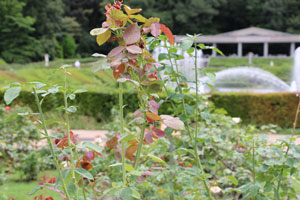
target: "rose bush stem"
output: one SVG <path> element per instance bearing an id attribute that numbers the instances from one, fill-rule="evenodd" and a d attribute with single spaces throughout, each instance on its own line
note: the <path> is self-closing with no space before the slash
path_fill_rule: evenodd
<path id="1" fill-rule="evenodd" d="M 144 139 L 145 132 L 146 126 L 147 125 L 146 121 L 145 121 L 142 127 L 142 131 L 141 133 L 139 142 L 136 156 L 136 160 L 134 168 L 136 170 L 138 169 L 140 157 L 142 147 Z M 144 111 L 144 120 L 146 120 L 146 111 Z"/>
<path id="2" fill-rule="evenodd" d="M 73 150 L 71 139 L 70 130 L 70 128 L 69 113 L 67 109 L 68 109 L 68 104 L 67 87 L 67 79 L 66 74 L 67 72 L 65 68 L 64 71 L 64 102 L 65 110 L 66 126 L 66 130 L 68 138 L 68 149 L 70 150 L 71 170 L 72 178 L 76 186 L 77 187 L 78 187 L 77 182 L 75 175 L 75 166 Z M 76 200 L 77 198 L 77 194 L 75 198 Z"/>
<path id="3" fill-rule="evenodd" d="M 196 117 L 195 131 L 194 138 L 194 150 L 197 162 L 203 176 L 203 182 L 207 192 L 209 196 L 209 199 L 213 199 L 213 197 L 210 191 L 210 190 L 206 177 L 206 173 L 205 173 L 201 163 L 200 157 L 198 153 L 198 118 L 199 100 L 199 93 L 198 78 L 198 74 L 197 53 L 197 45 L 196 40 L 194 40 L 195 62 L 194 64 L 195 68 L 195 72 L 196 90 Z"/>
<path id="4" fill-rule="evenodd" d="M 278 199 L 279 197 L 279 193 L 280 189 L 283 176 L 284 167 L 282 167 L 280 172 L 279 179 L 276 189 L 275 194 L 274 192 L 274 197 L 276 200 L 280 200 Z M 298 118 L 300 110 L 300 96 L 299 99 L 297 108 L 294 121 L 293 126 L 292 136 L 294 139 L 295 133 L 295 132 L 297 125 Z M 288 153 L 290 149 L 291 143 L 293 141 L 290 141 L 288 145 L 287 152 L 286 150 L 285 157 L 289 156 L 288 155 Z"/>
<path id="5" fill-rule="evenodd" d="M 203 183 L 208 194 L 210 200 L 212 200 L 214 199 L 210 191 L 209 185 L 208 185 L 206 177 L 206 173 L 204 171 L 198 152 L 197 145 L 198 147 L 197 141 L 197 137 L 196 139 L 198 128 L 196 128 L 194 138 L 192 135 L 189 125 L 185 123 L 185 126 L 190 139 L 191 143 L 193 143 L 193 149 L 195 156 L 194 154 L 196 161 L 197 165 L 200 170 L 202 178 Z M 198 120 L 197 122 L 198 117 L 198 100 L 199 96 L 198 91 L 198 86 L 197 59 L 197 52 L 196 43 L 194 40 L 195 46 L 195 68 L 196 88 L 196 127 L 197 127 Z M 171 66 L 174 66 L 170 53 L 169 49 L 167 45 L 165 45 L 167 49 L 169 62 L 170 62 Z M 186 117 L 187 115 L 187 113 L 184 99 L 182 99 L 183 112 Z M 178 78 L 176 78 L 177 87 L 179 88 L 179 91 L 182 96 L 183 92 L 180 86 L 180 84 Z M 176 63 L 176 59 L 174 62 L 175 64 L 177 74 L 179 71 L 177 61 Z"/>
<path id="6" fill-rule="evenodd" d="M 71 199 L 67 190 L 67 189 L 64 178 L 63 178 L 62 174 L 58 160 L 58 159 L 55 153 L 54 152 L 54 148 L 51 140 L 48 133 L 47 129 L 43 112 L 41 106 L 40 101 L 35 88 L 33 88 L 35 98 L 37 106 L 39 111 L 42 124 L 47 141 L 50 148 L 50 151 L 54 161 L 56 168 L 57 171 L 62 184 L 63 190 L 65 194 L 67 199 L 69 200 Z"/>
<path id="7" fill-rule="evenodd" d="M 124 134 L 124 124 L 123 107 L 123 83 L 119 82 L 119 103 L 120 121 L 120 132 L 121 138 Z M 123 185 L 126 185 L 126 174 L 125 159 L 125 155 L 126 145 L 125 141 L 122 140 L 121 143 L 121 151 L 122 165 L 122 169 Z"/>

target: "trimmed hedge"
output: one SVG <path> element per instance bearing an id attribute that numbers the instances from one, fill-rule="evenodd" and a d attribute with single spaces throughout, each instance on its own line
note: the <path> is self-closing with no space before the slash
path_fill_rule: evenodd
<path id="1" fill-rule="evenodd" d="M 96 120 L 101 121 L 109 120 L 111 116 L 111 110 L 114 106 L 118 107 L 118 94 L 109 94 L 101 93 L 88 92 L 84 93 L 76 94 L 76 100 L 70 101 L 70 105 L 75 105 L 78 110 L 75 114 L 80 114 L 95 117 Z M 44 112 L 50 111 L 60 107 L 63 105 L 63 93 L 58 93 L 55 95 L 51 95 L 47 96 L 44 101 L 42 107 Z M 27 91 L 22 91 L 19 96 L 16 100 L 14 100 L 13 104 L 21 104 L 29 107 L 34 111 L 32 112 L 37 112 L 37 108 L 34 97 L 32 93 Z M 134 93 L 125 93 L 123 98 L 125 103 L 124 112 L 126 114 L 129 112 L 135 111 L 138 107 L 138 103 L 126 103 L 129 102 L 138 102 L 137 95 Z M 0 93 L 0 103 L 4 105 L 3 95 L 4 97 L 4 93 L 2 90 Z"/>
<path id="2" fill-rule="evenodd" d="M 212 94 L 211 99 L 214 103 L 217 108 L 223 108 L 227 111 L 230 116 L 235 117 L 240 117 L 244 123 L 249 123 L 259 125 L 276 124 L 282 127 L 292 127 L 294 120 L 299 98 L 297 97 L 295 93 L 270 93 L 266 94 L 246 93 L 218 93 L 216 94 Z M 299 121 L 298 123 L 299 127 L 300 125 Z"/>
<path id="3" fill-rule="evenodd" d="M 244 123 L 249 123 L 259 125 L 271 124 L 276 124 L 282 127 L 292 127 L 298 102 L 298 99 L 294 93 L 272 93 L 266 94 L 244 93 L 212 93 L 210 99 L 217 108 L 224 108 L 231 117 L 240 117 Z M 87 93 L 77 94 L 76 99 L 70 103 L 77 106 L 78 110 L 77 114 L 81 114 L 95 117 L 96 120 L 101 121 L 110 120 L 111 114 L 111 109 L 118 106 L 118 94 L 107 94 L 103 93 L 85 92 Z M 48 96 L 43 103 L 43 108 L 45 112 L 48 111 L 53 110 L 63 105 L 63 96 L 62 92 L 57 94 Z M 136 93 L 124 93 L 124 101 L 126 105 L 124 109 L 124 113 L 132 112 L 138 109 L 138 99 Z M 14 102 L 14 104 L 21 103 L 30 107 L 33 111 L 37 111 L 33 95 L 29 92 L 23 91 L 20 95 Z M 169 103 L 164 103 L 161 108 L 161 113 L 172 113 L 172 109 Z M 3 103 L 3 90 L 0 93 L 0 103 Z"/>

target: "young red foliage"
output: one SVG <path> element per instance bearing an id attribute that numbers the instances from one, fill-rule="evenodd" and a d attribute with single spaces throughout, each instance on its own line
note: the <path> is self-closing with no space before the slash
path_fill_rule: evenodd
<path id="1" fill-rule="evenodd" d="M 171 31 L 168 27 L 163 24 L 161 24 L 161 28 L 162 32 L 166 35 L 171 45 L 174 45 L 175 44 L 175 40 L 173 35 Z"/>

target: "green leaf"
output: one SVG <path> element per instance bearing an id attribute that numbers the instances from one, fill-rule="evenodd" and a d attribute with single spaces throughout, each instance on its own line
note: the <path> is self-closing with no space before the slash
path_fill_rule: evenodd
<path id="1" fill-rule="evenodd" d="M 98 146 L 97 145 L 90 142 L 84 142 L 82 146 L 83 148 L 87 148 L 93 151 L 95 151 L 99 153 L 102 152 L 102 149 Z"/>
<path id="2" fill-rule="evenodd" d="M 127 187 L 125 189 L 124 187 L 121 191 L 120 196 L 122 199 L 123 200 L 131 200 L 132 198 L 132 192 L 131 188 Z"/>
<path id="3" fill-rule="evenodd" d="M 137 199 L 141 199 L 141 197 L 139 193 L 139 192 L 132 188 L 131 187 L 132 191 L 132 197 L 133 197 Z"/>
<path id="4" fill-rule="evenodd" d="M 170 98 L 176 100 L 182 100 L 186 97 L 185 96 L 184 94 L 174 94 L 176 95 L 171 95 Z"/>
<path id="5" fill-rule="evenodd" d="M 77 189 L 74 183 L 72 182 L 70 182 L 67 187 L 67 189 L 69 193 L 71 196 L 75 196 L 77 192 Z"/>
<path id="6" fill-rule="evenodd" d="M 192 47 L 193 43 L 193 41 L 191 40 L 186 39 L 184 40 L 183 40 L 180 47 L 183 51 L 187 51 L 188 50 Z"/>
<path id="7" fill-rule="evenodd" d="M 75 172 L 83 177 L 88 178 L 86 179 L 93 180 L 94 179 L 91 173 L 86 170 L 82 168 L 77 168 L 76 167 Z"/>
<path id="8" fill-rule="evenodd" d="M 164 84 L 165 83 L 161 80 L 156 80 L 151 82 L 149 83 L 151 84 L 149 84 L 147 89 L 149 93 L 156 93 L 160 91 Z"/>
<path id="9" fill-rule="evenodd" d="M 164 131 L 168 137 L 169 136 L 172 134 L 173 130 L 172 128 L 168 127 L 167 126 L 164 130 Z"/>
<path id="10" fill-rule="evenodd" d="M 238 180 L 233 176 L 227 176 L 228 179 L 232 181 L 231 182 L 235 185 L 238 185 Z"/>
<path id="11" fill-rule="evenodd" d="M 167 53 L 161 53 L 160 55 L 159 53 L 158 60 L 160 61 L 168 59 L 169 57 Z"/>
<path id="12" fill-rule="evenodd" d="M 130 165 L 126 163 L 125 165 L 126 171 L 130 172 L 134 171 L 134 168 Z"/>
<path id="13" fill-rule="evenodd" d="M 106 42 L 111 36 L 111 32 L 108 28 L 104 33 L 97 35 L 97 36 L 96 40 L 98 45 L 100 46 Z"/>
<path id="14" fill-rule="evenodd" d="M 21 90 L 21 87 L 15 87 L 11 88 L 7 90 L 6 91 L 4 95 L 4 100 L 8 106 L 15 98 L 17 98 L 18 97 Z"/>
<path id="15" fill-rule="evenodd" d="M 122 163 L 114 163 L 116 164 L 109 165 L 109 167 L 113 167 L 122 166 Z"/>
<path id="16" fill-rule="evenodd" d="M 201 112 L 201 115 L 202 119 L 203 119 L 208 123 L 212 122 L 211 121 L 211 116 L 209 112 L 207 111 L 203 112 Z"/>
<path id="17" fill-rule="evenodd" d="M 148 157 L 149 157 L 156 162 L 157 162 L 161 163 L 165 165 L 166 164 L 165 161 L 164 161 L 158 157 L 157 157 L 153 155 L 149 154 Z"/>
<path id="18" fill-rule="evenodd" d="M 28 194 L 31 195 L 32 195 L 42 187 L 41 185 L 40 185 L 36 187 Z"/>
<path id="19" fill-rule="evenodd" d="M 79 90 L 75 90 L 74 93 L 74 94 L 87 92 L 87 90 L 83 89 L 77 89 Z"/>
<path id="20" fill-rule="evenodd" d="M 104 33 L 109 29 L 107 28 L 94 28 L 96 29 L 92 29 L 90 32 L 90 35 L 95 36 L 100 35 Z"/>
<path id="21" fill-rule="evenodd" d="M 75 106 L 71 106 L 66 109 L 66 110 L 71 113 L 73 113 L 77 111 L 77 108 Z"/>
<path id="22" fill-rule="evenodd" d="M 75 94 L 71 94 L 68 96 L 70 100 L 74 100 L 76 97 L 76 95 Z"/>
<path id="23" fill-rule="evenodd" d="M 207 77 L 212 81 L 215 81 L 216 79 L 216 75 L 213 73 L 206 73 Z"/>

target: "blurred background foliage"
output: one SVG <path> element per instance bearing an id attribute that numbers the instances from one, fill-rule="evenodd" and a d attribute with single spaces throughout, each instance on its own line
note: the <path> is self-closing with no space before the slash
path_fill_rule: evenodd
<path id="1" fill-rule="evenodd" d="M 54 0 L 50 1 L 44 0 L 0 0 L 0 59 L 8 63 L 25 63 L 43 60 L 44 54 L 48 53 L 51 59 L 59 58 L 88 57 L 94 52 L 107 53 L 114 45 L 108 44 L 98 47 L 94 38 L 89 35 L 89 31 L 95 27 L 100 27 L 105 17 L 103 5 L 114 2 L 110 0 L 101 1 L 97 0 Z M 133 7 L 139 7 L 144 9 L 143 14 L 147 17 L 153 16 L 160 17 L 163 23 L 170 27 L 174 34 L 199 33 L 208 34 L 214 34 L 248 27 L 255 26 L 294 33 L 300 33 L 300 2 L 297 0 L 159 0 L 125 0 L 125 3 Z"/>

